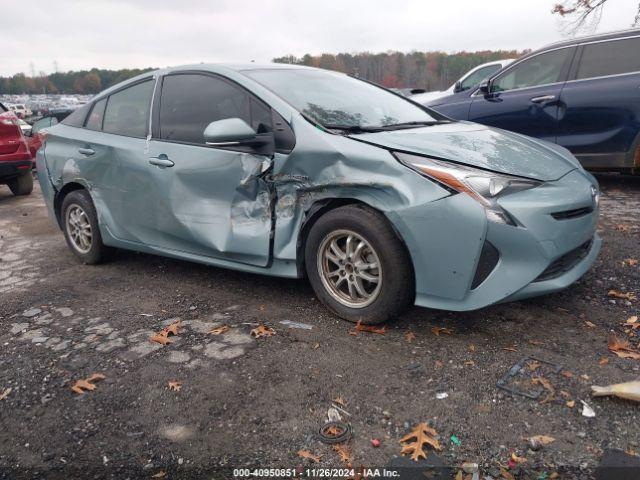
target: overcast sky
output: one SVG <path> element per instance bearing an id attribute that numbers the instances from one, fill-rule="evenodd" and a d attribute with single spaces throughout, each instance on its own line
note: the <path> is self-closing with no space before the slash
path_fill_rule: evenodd
<path id="1" fill-rule="evenodd" d="M 36 71 L 53 72 L 55 60 L 59 71 L 92 68 L 158 67 L 201 62 L 267 62 L 276 56 L 326 53 L 399 50 L 442 50 L 448 52 L 464 50 L 537 48 L 563 37 L 562 22 L 550 13 L 556 0 L 321 0 L 32 0 L 28 2 L 0 0 L 2 23 L 0 27 L 0 76 L 20 72 L 31 73 L 31 63 Z M 628 28 L 637 8 L 638 0 L 609 0 L 597 32 Z"/>

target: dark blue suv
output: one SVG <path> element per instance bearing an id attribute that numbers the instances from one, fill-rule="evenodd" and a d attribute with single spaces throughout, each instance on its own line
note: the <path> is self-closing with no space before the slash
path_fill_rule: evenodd
<path id="1" fill-rule="evenodd" d="M 559 42 L 524 56 L 501 70 L 475 89 L 435 100 L 426 105 L 452 118 L 471 121 L 506 129 L 558 144 L 570 150 L 586 168 L 597 170 L 614 170 L 640 174 L 640 28 Z"/>

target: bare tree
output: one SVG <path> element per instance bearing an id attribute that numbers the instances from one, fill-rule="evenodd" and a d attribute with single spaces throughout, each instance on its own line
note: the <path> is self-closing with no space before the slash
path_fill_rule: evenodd
<path id="1" fill-rule="evenodd" d="M 566 0 L 562 3 L 559 3 L 554 6 L 552 13 L 557 14 L 568 20 L 567 30 L 571 33 L 576 33 L 584 31 L 594 31 L 599 23 L 604 5 L 610 0 Z M 639 3 L 635 17 L 631 26 L 638 26 L 640 23 L 640 1 Z"/>

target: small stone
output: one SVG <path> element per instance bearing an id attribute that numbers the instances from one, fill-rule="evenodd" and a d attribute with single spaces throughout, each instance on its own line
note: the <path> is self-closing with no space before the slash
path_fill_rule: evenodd
<path id="1" fill-rule="evenodd" d="M 11 334 L 14 334 L 22 332 L 28 329 L 29 325 L 28 323 L 13 323 L 11 328 L 10 331 Z"/>
<path id="2" fill-rule="evenodd" d="M 54 310 L 61 314 L 63 317 L 67 317 L 72 316 L 74 312 L 70 308 L 66 307 L 58 307 L 60 308 L 55 308 Z"/>
<path id="3" fill-rule="evenodd" d="M 22 316 L 26 317 L 28 318 L 33 317 L 41 313 L 43 311 L 39 308 L 32 308 L 23 312 Z"/>
<path id="4" fill-rule="evenodd" d="M 143 466 L 143 470 L 146 471 L 150 470 L 154 468 L 154 464 L 152 463 L 147 463 L 147 464 Z"/>

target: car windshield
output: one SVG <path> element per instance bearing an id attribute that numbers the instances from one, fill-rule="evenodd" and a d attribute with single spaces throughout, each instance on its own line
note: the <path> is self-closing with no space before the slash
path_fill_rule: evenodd
<path id="1" fill-rule="evenodd" d="M 405 126 L 438 123 L 442 118 L 431 114 L 401 97 L 376 86 L 340 73 L 311 69 L 257 69 L 242 72 L 269 89 L 305 115 L 327 128 L 360 129 L 389 127 L 396 125 Z"/>

